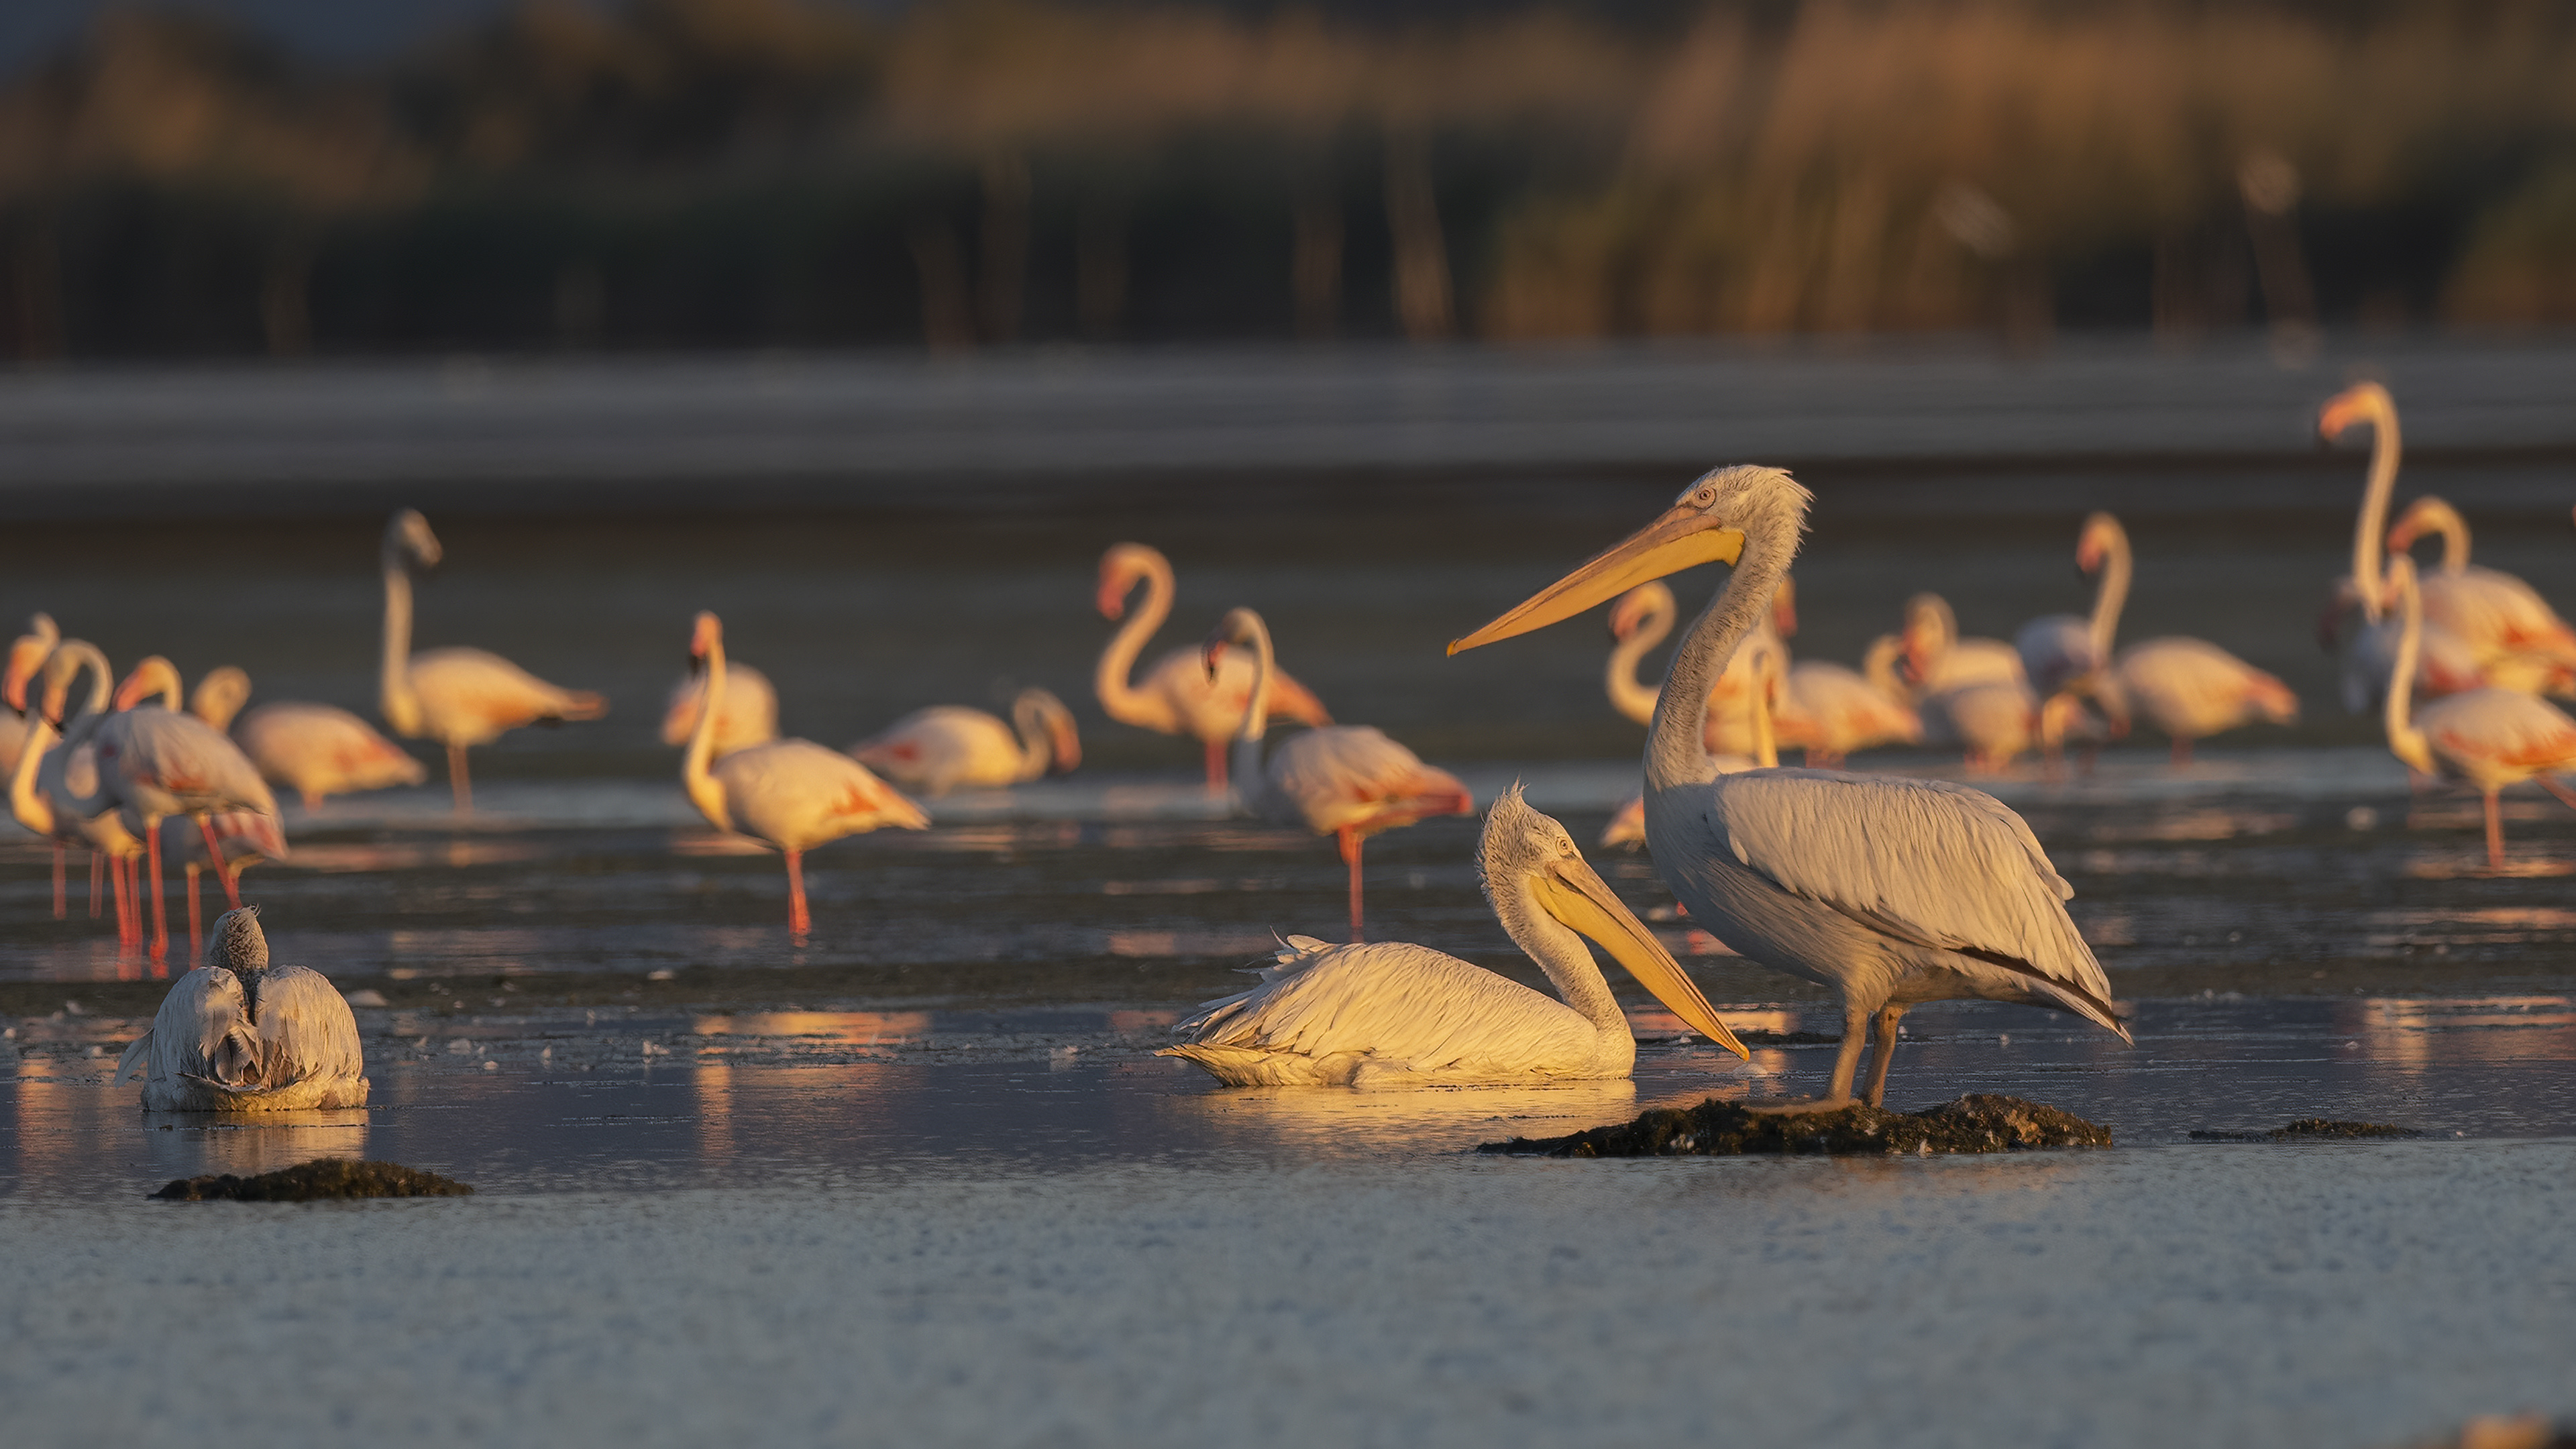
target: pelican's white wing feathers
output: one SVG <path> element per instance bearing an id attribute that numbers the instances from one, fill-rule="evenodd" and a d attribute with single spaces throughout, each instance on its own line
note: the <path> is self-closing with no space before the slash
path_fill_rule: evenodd
<path id="1" fill-rule="evenodd" d="M 261 1074 L 268 1088 L 277 1089 L 319 1078 L 356 1078 L 364 1076 L 363 1050 L 351 1007 L 324 975 L 306 967 L 277 966 L 262 974 L 255 1008 L 261 1055 Z"/>
<path id="2" fill-rule="evenodd" d="M 1464 1073 L 1492 1060 L 1517 1063 L 1586 1060 L 1594 1047 L 1595 1028 L 1573 1009 L 1527 987 L 1428 947 L 1396 941 L 1330 946 L 1300 936 L 1252 991 L 1202 1005 L 1201 1012 L 1173 1028 L 1183 1042 L 1170 1051 L 1218 1067 L 1215 1058 L 1236 1055 L 1298 1059 L 1300 1065 L 1274 1079 L 1347 1081 L 1372 1066 L 1437 1076 Z"/>
<path id="3" fill-rule="evenodd" d="M 2117 1033 L 2106 975 L 2061 904 L 2073 895 L 2022 818 L 1989 794 L 1950 782 L 1786 769 L 1723 776 L 1709 792 L 1708 823 L 1734 859 L 1789 893 L 1822 903 L 1890 937 L 1976 957 L 2053 983 L 2080 1013 Z"/>

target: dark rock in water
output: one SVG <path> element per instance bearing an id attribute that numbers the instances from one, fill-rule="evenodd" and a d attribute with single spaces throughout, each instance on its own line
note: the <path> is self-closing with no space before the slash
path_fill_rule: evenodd
<path id="1" fill-rule="evenodd" d="M 1693 1108 L 1652 1110 L 1626 1124 L 1597 1128 L 1565 1137 L 1483 1144 L 1479 1152 L 1578 1158 L 1770 1154 L 1915 1155 L 2000 1152 L 2046 1148 L 2112 1146 L 2109 1130 L 2060 1110 L 2005 1095 L 1976 1094 L 1915 1113 L 1897 1113 L 1861 1104 L 1833 1111 L 1786 1115 L 1750 1112 L 1736 1104 L 1710 1099 Z"/>
<path id="2" fill-rule="evenodd" d="M 2189 1134 L 2190 1140 L 2220 1142 L 2262 1142 L 2391 1139 L 2413 1138 L 2424 1135 L 2416 1130 L 2393 1125 L 2314 1118 L 2302 1118 L 2270 1131 L 2194 1130 Z"/>
<path id="3" fill-rule="evenodd" d="M 469 1185 L 439 1175 L 391 1163 L 320 1159 L 248 1178 L 227 1174 L 172 1181 L 150 1199 L 170 1201 L 249 1201 L 288 1202 L 396 1197 L 460 1196 L 475 1190 Z"/>

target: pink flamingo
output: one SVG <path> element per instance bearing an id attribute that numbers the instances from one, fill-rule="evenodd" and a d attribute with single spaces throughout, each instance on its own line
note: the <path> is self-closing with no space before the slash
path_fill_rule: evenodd
<path id="1" fill-rule="evenodd" d="M 1176 588 L 1172 566 L 1158 550 L 1133 542 L 1114 545 L 1101 556 L 1097 608 L 1103 617 L 1116 622 L 1125 614 L 1127 595 L 1140 580 L 1147 586 L 1144 605 L 1119 629 L 1101 656 L 1095 674 L 1095 692 L 1105 712 L 1114 720 L 1163 733 L 1192 735 L 1203 742 L 1208 792 L 1221 795 L 1227 786 L 1226 742 L 1234 735 L 1251 692 L 1252 670 L 1249 659 L 1227 655 L 1212 677 L 1196 649 L 1173 649 L 1156 662 L 1140 685 L 1130 685 L 1130 674 L 1146 642 L 1168 618 Z M 1314 693 L 1282 673 L 1273 678 L 1270 705 L 1273 715 L 1317 727 L 1332 724 L 1330 716 Z"/>
<path id="2" fill-rule="evenodd" d="M 432 567 L 441 559 L 441 546 L 421 514 L 407 508 L 392 515 L 383 538 L 382 563 L 385 600 L 380 699 L 381 715 L 399 736 L 434 739 L 445 746 L 456 812 L 472 812 L 467 750 L 530 724 L 595 719 L 607 713 L 607 700 L 597 693 L 555 687 L 495 654 L 474 648 L 448 647 L 411 653 L 412 600 L 409 567 Z"/>
<path id="3" fill-rule="evenodd" d="M 39 612 L 31 617 L 28 632 L 14 639 L 6 656 L 5 670 L 0 672 L 0 698 L 6 698 L 11 713 L 0 715 L 0 775 L 13 774 L 33 723 L 26 717 L 25 686 L 57 646 L 60 637 L 58 628 L 49 616 Z"/>
<path id="4" fill-rule="evenodd" d="M 148 862 L 154 930 L 150 956 L 157 962 L 166 959 L 168 942 L 162 873 L 161 822 L 174 815 L 196 820 L 231 908 L 240 909 L 239 891 L 208 817 L 226 811 L 246 810 L 275 817 L 275 800 L 253 764 L 229 739 L 199 719 L 176 709 L 181 695 L 178 671 L 165 659 L 155 655 L 141 662 L 116 693 L 118 711 L 96 729 L 101 798 L 125 814 L 127 827 L 143 837 Z M 142 702 L 156 692 L 162 697 L 156 705 Z"/>
<path id="5" fill-rule="evenodd" d="M 716 723 L 723 713 L 726 677 L 721 622 L 711 611 L 696 615 L 690 655 L 705 671 L 705 702 L 683 760 L 681 777 L 690 800 L 714 826 L 757 840 L 783 852 L 789 885 L 791 937 L 800 942 L 810 933 L 810 916 L 800 867 L 803 852 L 830 841 L 888 826 L 922 830 L 930 821 L 918 805 L 887 786 L 857 761 L 807 740 L 792 738 L 763 742 L 713 760 Z"/>
<path id="6" fill-rule="evenodd" d="M 307 812 L 318 811 L 328 795 L 421 784 L 428 774 L 420 762 L 347 710 L 324 704 L 299 701 L 274 701 L 240 714 L 252 690 L 246 673 L 226 665 L 208 673 L 191 695 L 190 710 L 215 728 L 229 731 L 266 780 L 296 789 Z"/>
<path id="7" fill-rule="evenodd" d="M 2471 539 L 2467 523 L 2451 504 L 2433 495 L 2415 498 L 2388 532 L 2387 545 L 2392 552 L 2404 553 L 2424 534 L 2439 535 L 2444 546 L 2439 571 L 2418 576 L 2425 623 L 2454 635 L 2485 665 L 2490 683 L 2531 692 L 2567 693 L 2576 687 L 2576 633 L 2527 582 L 2514 575 L 2470 563 Z"/>
<path id="8" fill-rule="evenodd" d="M 11 813 L 23 826 L 51 840 L 55 856 L 55 919 L 64 918 L 64 851 L 73 844 L 88 848 L 92 856 L 91 915 L 97 915 L 99 862 L 106 862 L 114 894 L 120 954 L 140 948 L 139 904 L 134 897 L 133 862 L 144 854 L 143 841 L 127 828 L 120 813 L 107 807 L 98 789 L 97 753 L 91 738 L 107 716 L 113 679 L 107 659 L 95 646 L 78 639 L 63 641 L 44 666 L 39 707 L 32 712 L 31 731 L 10 782 Z M 71 680 L 85 668 L 92 675 L 89 696 L 66 732 L 60 724 Z"/>
<path id="9" fill-rule="evenodd" d="M 1362 940 L 1362 848 L 1368 836 L 1438 815 L 1474 813 L 1472 795 L 1457 778 L 1432 767 L 1375 728 L 1333 725 L 1309 729 L 1291 737 L 1263 763 L 1262 743 L 1269 714 L 1269 688 L 1275 676 L 1272 641 L 1261 616 L 1246 607 L 1230 611 L 1204 646 L 1205 672 L 1214 680 L 1229 644 L 1250 651 L 1255 665 L 1239 723 L 1233 766 L 1248 807 L 1261 817 L 1336 836 L 1348 873 L 1352 941 Z"/>
<path id="10" fill-rule="evenodd" d="M 2450 695 L 2411 711 L 2412 674 L 2423 628 L 2421 597 L 2412 560 L 2402 554 L 2389 560 L 2387 574 L 2402 615 L 2402 632 L 2384 705 L 2384 725 L 2392 753 L 2416 771 L 2471 785 L 2483 798 L 2489 869 L 2502 869 L 2504 858 L 2499 793 L 2507 785 L 2531 779 L 2575 809 L 2576 798 L 2550 774 L 2576 768 L 2576 720 L 2531 694 L 2492 686 Z"/>
<path id="11" fill-rule="evenodd" d="M 1050 773 L 1066 773 L 1079 766 L 1082 752 L 1074 718 L 1058 697 L 1043 688 L 1023 689 L 1013 702 L 1011 723 L 981 710 L 960 706 L 935 706 L 915 711 L 878 734 L 849 747 L 850 756 L 904 786 L 941 797 L 960 784 L 989 789 L 1030 782 Z"/>
<path id="12" fill-rule="evenodd" d="M 717 722 L 713 749 L 717 758 L 778 737 L 776 690 L 764 672 L 740 661 L 730 661 L 724 710 Z M 705 676 L 694 672 L 677 683 L 669 698 L 659 737 L 665 745 L 684 746 L 694 732 L 704 697 Z"/>

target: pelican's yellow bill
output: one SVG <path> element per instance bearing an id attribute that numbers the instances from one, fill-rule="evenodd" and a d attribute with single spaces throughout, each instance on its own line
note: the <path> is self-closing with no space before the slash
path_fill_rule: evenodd
<path id="1" fill-rule="evenodd" d="M 1541 877 L 1540 901 L 1558 921 L 1596 942 L 1691 1029 L 1742 1058 L 1749 1059 L 1749 1051 L 1718 1017 L 1710 1003 L 1646 925 L 1624 906 L 1590 867 L 1578 859 L 1569 859 Z"/>
<path id="2" fill-rule="evenodd" d="M 1450 655 L 1562 621 L 1621 594 L 1639 584 L 1710 562 L 1736 563 L 1745 538 L 1739 529 L 1711 526 L 1702 512 L 1678 505 L 1641 530 L 1574 569 L 1568 575 L 1470 635 L 1451 641 L 1447 651 Z"/>

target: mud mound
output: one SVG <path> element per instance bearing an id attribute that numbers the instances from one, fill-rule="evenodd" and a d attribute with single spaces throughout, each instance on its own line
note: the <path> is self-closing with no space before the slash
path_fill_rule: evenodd
<path id="1" fill-rule="evenodd" d="M 1758 1114 L 1713 1098 L 1692 1108 L 1651 1110 L 1626 1124 L 1597 1128 L 1564 1137 L 1483 1144 L 1479 1152 L 1587 1158 L 1699 1155 L 1814 1154 L 1843 1155 L 1917 1155 L 2000 1152 L 2048 1148 L 2112 1146 L 2109 1130 L 2060 1110 L 2005 1095 L 1974 1094 L 1918 1112 L 1898 1113 L 1864 1105 L 1797 1115 Z"/>
<path id="2" fill-rule="evenodd" d="M 2394 1125 L 2315 1118 L 2302 1118 L 2268 1131 L 2221 1130 L 2194 1130 L 2188 1136 L 2195 1141 L 2236 1142 L 2278 1142 L 2344 1140 L 2397 1139 L 2418 1137 L 2424 1135 L 2416 1130 Z"/>
<path id="3" fill-rule="evenodd" d="M 227 1174 L 172 1181 L 149 1198 L 168 1201 L 246 1201 L 291 1202 L 397 1197 L 460 1196 L 475 1191 L 468 1185 L 439 1175 L 390 1163 L 320 1159 L 248 1178 Z"/>

